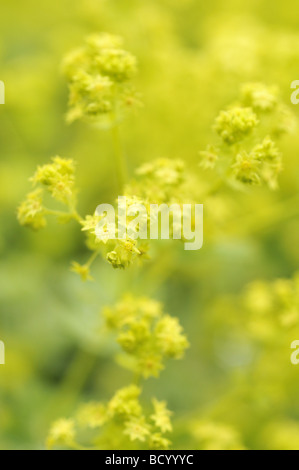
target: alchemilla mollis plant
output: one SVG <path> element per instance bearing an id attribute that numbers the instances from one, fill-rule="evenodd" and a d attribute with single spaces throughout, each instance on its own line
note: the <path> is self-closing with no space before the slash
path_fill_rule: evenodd
<path id="1" fill-rule="evenodd" d="M 128 111 L 140 104 L 140 98 L 133 85 L 137 69 L 137 60 L 131 53 L 125 50 L 122 39 L 109 33 L 89 36 L 84 45 L 67 56 L 63 65 L 69 88 L 69 107 L 66 118 L 69 123 L 82 120 L 102 131 L 111 132 L 115 158 L 111 168 L 117 178 L 119 195 L 126 196 L 127 208 L 138 202 L 147 207 L 153 203 L 179 204 L 200 202 L 214 208 L 217 215 L 217 197 L 235 197 L 238 191 L 245 192 L 263 184 L 271 190 L 278 190 L 279 176 L 283 169 L 282 153 L 279 148 L 279 140 L 284 133 L 292 131 L 294 124 L 292 115 L 279 96 L 279 88 L 256 82 L 241 84 L 239 93 L 235 98 L 235 102 L 220 111 L 213 124 L 214 142 L 207 142 L 206 150 L 200 150 L 197 172 L 190 171 L 183 159 L 162 158 L 150 160 L 136 169 L 134 175 L 129 176 L 119 130 L 120 126 Z M 114 335 L 119 347 L 118 364 L 131 371 L 132 382 L 119 390 L 106 402 L 95 401 L 81 405 L 71 418 L 62 418 L 52 424 L 47 440 L 47 448 L 96 449 L 167 449 L 171 447 L 172 413 L 165 402 L 153 396 L 150 403 L 141 397 L 145 380 L 151 377 L 159 377 L 168 359 L 182 359 L 189 344 L 179 320 L 166 313 L 162 304 L 150 298 L 127 295 L 114 305 L 104 308 L 102 315 L 108 332 Z M 139 261 L 146 262 L 150 254 L 150 244 L 128 237 L 123 240 L 109 238 L 109 227 L 105 227 L 108 236 L 96 237 L 96 228 L 100 219 L 94 212 L 81 216 L 78 206 L 78 188 L 76 182 L 77 163 L 72 159 L 54 156 L 49 163 L 38 167 L 30 181 L 33 187 L 18 209 L 18 219 L 21 225 L 37 230 L 45 229 L 49 217 L 55 217 L 62 225 L 74 220 L 86 239 L 86 246 L 91 253 L 83 265 L 74 260 L 70 268 L 85 281 L 93 279 L 90 267 L 100 256 L 114 268 L 123 269 Z M 192 431 L 207 449 L 216 445 L 229 448 L 244 448 L 239 435 L 231 428 L 208 419 L 196 423 Z M 219 220 L 213 211 L 207 212 L 207 224 L 209 232 L 217 231 Z M 290 314 L 285 321 L 293 321 Z"/>
<path id="2" fill-rule="evenodd" d="M 47 442 L 48 448 L 63 447 L 82 449 L 91 447 L 85 440 L 91 439 L 93 448 L 124 448 L 139 447 L 154 449 L 168 449 L 172 442 L 164 435 L 172 430 L 170 418 L 172 413 L 168 410 L 165 402 L 153 398 L 152 410 L 148 417 L 139 397 L 142 391 L 140 381 L 152 376 L 158 377 L 167 358 L 181 359 L 189 343 L 178 320 L 163 312 L 162 304 L 147 298 L 126 297 L 114 307 L 105 309 L 104 314 L 108 328 L 117 332 L 117 340 L 124 353 L 124 366 L 132 370 L 133 384 L 118 391 L 108 404 L 94 403 L 81 406 L 75 419 L 60 419 L 51 428 Z M 134 96 L 128 82 L 136 72 L 136 58 L 121 48 L 122 41 L 117 37 L 104 34 L 88 38 L 85 47 L 71 54 L 65 61 L 65 68 L 70 86 L 70 109 L 66 120 L 86 119 L 96 125 L 112 130 L 117 149 L 115 167 L 121 166 L 119 173 L 119 190 L 124 189 L 125 167 L 123 156 L 118 153 L 119 146 L 117 130 L 125 109 L 134 102 Z M 38 231 L 47 225 L 47 216 L 55 216 L 60 223 L 66 223 L 73 219 L 79 223 L 82 231 L 87 233 L 87 245 L 93 253 L 84 266 L 73 261 L 72 270 L 80 274 L 83 280 L 91 279 L 90 266 L 100 252 L 105 252 L 106 259 L 115 268 L 125 268 L 136 258 L 144 256 L 145 250 L 136 246 L 136 240 L 98 240 L 95 235 L 95 229 L 99 219 L 96 215 L 88 215 L 82 219 L 77 210 L 77 191 L 75 181 L 75 161 L 55 156 L 50 163 L 39 167 L 31 179 L 34 189 L 18 209 L 18 218 L 21 224 Z M 163 187 L 164 178 L 168 176 L 169 196 L 182 181 L 183 163 L 174 163 L 169 160 L 160 160 L 154 168 L 140 169 L 141 175 L 148 174 Z M 46 195 L 62 205 L 63 209 L 47 208 L 43 202 Z M 133 204 L 139 197 L 131 194 L 128 200 Z M 84 444 L 80 440 L 81 431 Z M 87 431 L 93 431 L 92 437 Z M 124 194 L 129 195 L 130 189 Z"/>
<path id="3" fill-rule="evenodd" d="M 65 446 L 76 449 L 96 448 L 101 449 L 129 449 L 133 448 L 158 449 L 169 449 L 171 442 L 168 437 L 172 429 L 171 417 L 172 412 L 168 410 L 165 402 L 153 398 L 151 407 L 142 403 L 140 396 L 142 392 L 142 386 L 141 381 L 150 377 L 158 377 L 167 359 L 181 359 L 188 346 L 188 342 L 177 319 L 165 314 L 161 304 L 148 298 L 139 298 L 127 296 L 114 306 L 105 308 L 103 313 L 108 328 L 114 331 L 124 357 L 117 360 L 132 371 L 133 380 L 132 384 L 117 391 L 108 403 L 94 402 L 82 405 L 72 419 L 61 419 L 53 423 L 49 433 L 47 444 L 48 448 Z"/>

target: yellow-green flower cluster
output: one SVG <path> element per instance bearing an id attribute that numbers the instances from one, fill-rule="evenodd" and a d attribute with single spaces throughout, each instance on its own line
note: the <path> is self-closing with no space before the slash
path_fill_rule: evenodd
<path id="1" fill-rule="evenodd" d="M 83 230 L 87 235 L 87 245 L 90 250 L 100 253 L 114 268 L 126 268 L 136 261 L 147 259 L 149 247 L 146 241 L 138 238 L 141 228 L 139 223 L 131 224 L 137 215 L 135 211 L 130 212 L 131 207 L 141 205 L 145 210 L 142 221 L 139 213 L 137 217 L 149 234 L 150 221 L 154 215 L 150 213 L 150 204 L 174 203 L 181 204 L 194 202 L 197 183 L 186 170 L 184 164 L 181 160 L 173 160 L 163 158 L 143 165 L 136 170 L 136 177 L 125 189 L 126 219 L 125 223 L 119 215 L 115 207 L 115 220 L 112 224 L 108 221 L 103 227 L 100 236 L 96 229 L 102 217 L 95 215 L 89 215 L 80 221 Z M 81 275 L 82 279 L 86 280 L 89 276 L 88 265 L 79 266 L 77 262 L 72 269 Z M 170 232 L 175 228 L 171 225 Z M 127 237 L 122 237 L 125 231 Z M 122 235 L 118 239 L 120 231 Z"/>
<path id="2" fill-rule="evenodd" d="M 210 145 L 208 145 L 206 149 L 207 150 L 201 151 L 199 153 L 201 160 L 199 166 L 205 170 L 210 169 L 214 169 L 217 162 L 219 158 L 218 151 L 214 146 Z"/>
<path id="3" fill-rule="evenodd" d="M 38 230 L 43 228 L 46 226 L 45 211 L 43 207 L 42 194 L 42 190 L 39 188 L 34 191 L 29 193 L 24 201 L 20 205 L 18 209 L 18 217 L 19 223 L 23 226 L 29 227 L 34 230 Z"/>
<path id="4" fill-rule="evenodd" d="M 73 159 L 64 159 L 58 156 L 57 156 L 52 159 L 52 163 L 41 166 L 39 166 L 31 181 L 35 185 L 39 184 L 49 192 L 54 199 L 67 205 L 74 200 L 75 194 L 74 185 L 75 187 L 75 165 Z"/>
<path id="5" fill-rule="evenodd" d="M 243 105 L 252 108 L 256 113 L 264 112 L 268 112 L 273 110 L 277 106 L 278 102 L 278 88 L 275 86 L 267 86 L 261 83 L 246 83 L 241 88 L 241 101 Z"/>
<path id="6" fill-rule="evenodd" d="M 274 139 L 286 132 L 292 131 L 294 119 L 286 106 L 280 101 L 277 87 L 264 85 L 260 83 L 249 83 L 242 86 L 239 99 L 236 105 L 225 111 L 221 111 L 215 122 L 214 128 L 221 138 L 222 142 L 218 149 L 212 145 L 208 145 L 206 150 L 200 152 L 200 167 L 205 170 L 214 169 L 220 175 L 223 182 L 232 183 L 237 188 L 236 182 L 249 186 L 265 183 L 270 188 L 275 190 L 278 186 L 278 177 L 283 168 L 281 154 Z"/>
<path id="7" fill-rule="evenodd" d="M 196 183 L 187 172 L 181 160 L 160 159 L 143 165 L 136 171 L 137 179 L 125 188 L 126 216 L 125 228 L 116 208 L 115 210 L 115 225 L 108 222 L 104 225 L 101 236 L 95 231 L 102 218 L 96 215 L 88 215 L 83 219 L 78 214 L 76 208 L 75 165 L 73 160 L 58 157 L 53 158 L 51 163 L 39 167 L 31 180 L 35 186 L 40 185 L 37 190 L 29 194 L 18 210 L 18 218 L 21 225 L 29 226 L 36 230 L 43 228 L 46 224 L 45 215 L 55 215 L 62 224 L 75 218 L 80 224 L 83 230 L 87 235 L 87 246 L 93 253 L 90 260 L 82 265 L 77 262 L 72 263 L 72 271 L 80 275 L 83 281 L 91 280 L 90 267 L 96 256 L 100 254 L 115 268 L 125 269 L 135 261 L 147 259 L 149 247 L 147 241 L 137 238 L 141 228 L 139 223 L 132 224 L 137 214 L 129 209 L 141 204 L 145 211 L 143 223 L 149 234 L 150 220 L 150 204 L 175 203 L 180 204 L 193 202 L 195 193 Z M 49 209 L 43 206 L 43 193 L 49 193 L 53 199 L 66 205 L 69 212 L 65 212 Z M 122 235 L 118 238 L 120 230 Z M 124 230 L 127 236 L 123 236 Z"/>
<path id="8" fill-rule="evenodd" d="M 54 423 L 50 431 L 47 443 L 50 449 L 55 447 L 83 448 L 85 447 L 78 443 L 79 439 L 91 440 L 91 449 L 127 449 L 132 447 L 146 449 L 157 449 L 161 450 L 168 449 L 171 443 L 164 435 L 172 431 L 172 426 L 170 418 L 172 413 L 168 410 L 165 401 L 152 400 L 153 410 L 151 414 L 147 415 L 140 401 L 141 388 L 135 385 L 131 385 L 117 391 L 108 403 L 93 402 L 81 405 L 74 419 L 69 420 L 61 419 Z"/>
<path id="9" fill-rule="evenodd" d="M 65 223 L 73 219 L 80 223 L 82 229 L 87 235 L 87 246 L 93 253 L 90 260 L 82 265 L 76 262 L 72 262 L 72 270 L 81 276 L 82 280 L 91 280 L 90 267 L 95 258 L 100 253 L 115 268 L 126 268 L 135 260 L 141 260 L 147 258 L 148 246 L 144 241 L 135 239 L 129 230 L 125 238 L 118 238 L 118 231 L 128 227 L 118 226 L 119 222 L 117 210 L 115 211 L 116 219 L 115 230 L 112 235 L 109 223 L 104 226 L 101 237 L 96 236 L 96 228 L 102 217 L 94 215 L 88 215 L 83 219 L 78 213 L 76 207 L 75 164 L 73 160 L 57 156 L 52 158 L 52 162 L 38 167 L 34 175 L 30 180 L 34 186 L 39 186 L 34 191 L 29 193 L 25 200 L 20 205 L 18 209 L 18 219 L 21 225 L 37 230 L 44 228 L 47 222 L 46 215 L 54 215 L 60 223 Z M 127 213 L 126 224 L 130 224 L 136 215 L 129 215 L 130 207 L 137 204 L 142 204 L 145 208 L 149 207 L 146 201 L 136 196 L 126 195 L 126 209 Z M 65 205 L 68 210 L 64 211 L 45 207 L 43 202 L 47 192 L 56 201 Z M 145 225 L 149 223 L 148 213 L 144 221 Z M 136 228 L 138 232 L 138 223 Z"/>
<path id="10" fill-rule="evenodd" d="M 262 143 L 255 146 L 250 153 L 244 151 L 237 154 L 236 158 L 236 162 L 232 165 L 233 173 L 236 179 L 243 183 L 251 185 L 259 184 L 263 181 L 272 189 L 277 189 L 277 179 L 279 174 L 282 170 L 282 156 L 272 139 L 268 135 L 262 142 Z"/>
<path id="11" fill-rule="evenodd" d="M 270 339 L 276 336 L 282 329 L 289 330 L 297 327 L 299 319 L 299 272 L 291 279 L 279 279 L 271 283 L 264 281 L 256 281 L 248 286 L 245 293 L 242 298 L 243 308 L 247 311 L 248 317 L 248 326 L 253 335 L 265 339 Z"/>
<path id="12" fill-rule="evenodd" d="M 189 182 L 184 162 L 181 160 L 173 160 L 165 158 L 161 158 L 144 164 L 136 170 L 137 180 L 131 182 L 126 189 L 126 194 L 130 196 L 137 196 L 150 203 L 170 203 L 175 201 L 186 202 L 183 198 L 183 191 Z"/>
<path id="13" fill-rule="evenodd" d="M 220 401 L 208 408 L 208 415 L 214 420 L 232 425 L 241 436 L 246 446 L 249 432 L 257 433 L 257 441 L 251 441 L 250 446 L 269 449 L 298 449 L 298 423 L 293 419 L 285 419 L 289 416 L 290 402 L 297 400 L 295 383 L 297 379 L 297 367 L 293 361 L 298 359 L 297 347 L 292 344 L 299 339 L 299 272 L 291 277 L 271 280 L 254 280 L 238 295 L 228 294 L 218 297 L 206 313 L 206 326 L 212 332 L 210 346 L 220 367 L 225 369 L 230 377 L 227 389 L 223 394 Z M 207 438 L 211 439 L 214 447 L 221 449 L 225 441 L 219 440 L 215 428 L 215 438 L 209 430 L 210 424 L 207 428 L 200 426 L 199 449 L 211 444 Z M 244 421 L 241 410 L 245 411 L 251 418 Z M 247 384 L 250 376 L 250 388 Z M 191 432 L 196 432 L 193 425 Z M 258 431 L 256 425 L 257 421 L 259 425 Z"/>
<path id="14" fill-rule="evenodd" d="M 70 95 L 69 102 L 69 110 L 67 119 L 70 123 L 78 119 L 87 118 L 92 120 L 98 124 L 102 124 L 106 126 L 113 125 L 120 119 L 125 108 L 129 108 L 138 101 L 129 83 L 136 73 L 137 69 L 136 58 L 130 53 L 123 49 L 123 43 L 120 37 L 102 33 L 88 37 L 84 47 L 70 53 L 64 62 L 64 70 L 69 82 Z"/>
<path id="15" fill-rule="evenodd" d="M 70 419 L 60 419 L 54 422 L 50 430 L 49 435 L 47 441 L 47 448 L 50 450 L 54 448 L 54 446 L 58 446 L 65 447 L 63 446 L 72 447 L 74 442 L 75 436 L 75 422 Z"/>
<path id="16" fill-rule="evenodd" d="M 235 144 L 241 141 L 250 134 L 257 125 L 258 124 L 258 120 L 256 115 L 251 108 L 237 106 L 227 111 L 221 111 L 219 115 L 216 119 L 215 126 L 215 130 L 226 144 L 231 145 Z"/>
<path id="17" fill-rule="evenodd" d="M 117 332 L 117 340 L 123 350 L 128 354 L 131 359 L 130 366 L 136 374 L 145 378 L 152 376 L 158 377 L 160 372 L 164 367 L 163 361 L 168 358 L 181 359 L 188 345 L 188 342 L 178 319 L 165 314 L 160 303 L 147 298 L 136 298 L 129 295 L 123 298 L 123 300 L 112 307 L 105 307 L 104 313 L 108 327 Z"/>
<path id="18" fill-rule="evenodd" d="M 280 418 L 272 421 L 264 428 L 261 436 L 263 445 L 263 449 L 268 450 L 274 450 L 278 449 L 281 451 L 291 451 L 298 450 L 299 434 L 299 427 L 298 420 L 293 418 Z"/>
<path id="19" fill-rule="evenodd" d="M 77 274 L 82 278 L 80 279 L 84 282 L 89 280 L 92 281 L 93 281 L 93 279 L 90 273 L 90 267 L 88 263 L 81 265 L 80 263 L 73 261 L 71 265 L 71 271 Z"/>
<path id="20" fill-rule="evenodd" d="M 284 347 L 288 346 L 298 335 L 299 311 L 299 273 L 295 273 L 292 279 L 279 279 L 272 281 L 257 280 L 249 284 L 241 295 L 236 297 L 230 297 L 223 302 L 216 303 L 215 314 L 220 322 L 221 315 L 226 314 L 228 324 L 233 323 L 236 330 L 250 341 L 262 342 L 266 346 L 274 347 L 277 342 L 277 338 L 283 338 Z"/>
<path id="21" fill-rule="evenodd" d="M 118 238 L 118 232 L 122 227 L 118 227 L 119 220 L 117 210 L 115 212 L 115 225 L 110 226 L 108 222 L 103 226 L 101 236 L 96 232 L 96 228 L 102 217 L 96 215 L 88 216 L 82 221 L 81 220 L 82 230 L 87 233 L 87 247 L 93 251 L 100 252 L 112 266 L 114 268 L 126 269 L 134 260 L 145 258 L 147 254 L 148 246 L 141 240 L 134 239 L 128 232 L 125 238 Z M 137 198 L 126 198 L 126 209 L 128 210 L 131 205 L 137 203 Z M 131 217 L 127 217 L 127 223 L 129 223 L 133 216 Z M 144 221 L 147 225 L 147 220 Z"/>
<path id="22" fill-rule="evenodd" d="M 18 219 L 20 224 L 31 228 L 37 230 L 44 228 L 46 224 L 45 216 L 49 214 L 58 215 L 60 222 L 64 222 L 69 221 L 72 217 L 76 217 L 74 206 L 76 201 L 75 176 L 75 165 L 72 159 L 64 159 L 57 156 L 52 159 L 52 163 L 47 164 L 39 167 L 31 180 L 34 186 L 39 186 L 36 190 L 28 194 L 24 202 L 21 203 L 18 209 Z M 43 199 L 44 193 L 49 193 L 53 199 L 67 206 L 70 212 L 63 213 L 45 208 L 43 205 Z"/>

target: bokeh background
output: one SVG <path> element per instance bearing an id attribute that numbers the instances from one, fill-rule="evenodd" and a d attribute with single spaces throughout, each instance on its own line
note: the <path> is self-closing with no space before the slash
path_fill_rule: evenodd
<path id="1" fill-rule="evenodd" d="M 153 245 L 151 259 L 143 266 L 119 272 L 100 259 L 93 268 L 94 283 L 83 284 L 69 268 L 72 259 L 86 259 L 84 241 L 75 223 L 63 227 L 52 222 L 42 233 L 35 234 L 19 226 L 16 219 L 16 208 L 30 188 L 29 178 L 37 166 L 57 154 L 78 161 L 79 208 L 82 213 L 92 213 L 100 201 L 110 202 L 115 196 L 115 178 L 113 173 L 111 136 L 79 122 L 69 127 L 65 122 L 68 95 L 66 82 L 61 72 L 61 61 L 69 50 L 80 45 L 87 34 L 104 31 L 124 36 L 126 48 L 138 57 L 139 71 L 135 84 L 145 105 L 123 123 L 122 133 L 131 172 L 141 163 L 160 157 L 183 159 L 191 170 L 198 169 L 199 153 L 215 137 L 211 125 L 218 112 L 234 100 L 241 83 L 254 81 L 278 85 L 285 103 L 290 104 L 290 83 L 298 78 L 299 35 L 295 1 L 253 0 L 249 2 L 210 0 L 63 0 L 25 1 L 10 0 L 1 4 L 0 78 L 6 84 L 6 104 L 0 108 L 0 256 L 0 338 L 6 344 L 6 366 L 0 366 L 0 449 L 42 449 L 52 419 L 73 414 L 79 403 L 93 399 L 106 399 L 129 381 L 129 373 L 120 369 L 113 359 L 116 348 L 114 339 L 99 334 L 99 312 L 104 305 L 116 302 L 125 291 L 162 300 L 169 314 L 179 317 L 191 344 L 184 360 L 170 363 L 159 379 L 150 379 L 145 386 L 145 396 L 167 399 L 170 409 L 175 410 L 173 444 L 175 449 L 220 448 L 299 448 L 299 368 L 290 363 L 290 342 L 299 338 L 295 321 L 290 328 L 282 328 L 278 321 L 280 305 L 276 305 L 266 323 L 267 334 L 255 337 L 248 325 L 247 285 L 258 280 L 272 283 L 293 277 L 299 262 L 298 131 L 285 137 L 280 145 L 284 155 L 284 167 L 279 191 L 273 192 L 261 187 L 241 194 L 223 190 L 213 200 L 214 219 L 209 221 L 203 249 L 198 252 L 185 252 L 180 244 Z M 267 301 L 264 286 L 253 294 L 257 307 Z M 299 107 L 290 105 L 295 117 L 299 115 Z M 298 302 L 291 312 L 299 317 Z M 290 284 L 281 282 L 285 290 Z"/>

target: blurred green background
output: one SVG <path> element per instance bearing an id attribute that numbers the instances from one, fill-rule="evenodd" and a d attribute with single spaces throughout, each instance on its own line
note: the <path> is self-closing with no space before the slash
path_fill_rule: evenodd
<path id="1" fill-rule="evenodd" d="M 257 279 L 271 280 L 293 277 L 299 262 L 298 175 L 299 133 L 285 137 L 280 146 L 284 155 L 284 170 L 277 193 L 261 187 L 245 193 L 224 192 L 215 199 L 217 210 L 205 234 L 204 248 L 198 252 L 184 252 L 182 246 L 171 242 L 165 249 L 157 244 L 151 248 L 152 259 L 143 266 L 119 272 L 99 259 L 93 269 L 96 282 L 84 284 L 68 269 L 72 259 L 84 260 L 86 256 L 84 241 L 74 222 L 62 227 L 53 222 L 39 235 L 18 226 L 15 210 L 31 186 L 28 180 L 37 166 L 57 154 L 78 161 L 79 208 L 82 213 L 92 213 L 101 201 L 109 202 L 116 196 L 115 180 L 111 163 L 112 153 L 111 136 L 79 122 L 69 127 L 65 123 L 68 93 L 61 71 L 61 61 L 69 50 L 80 45 L 87 34 L 103 31 L 124 36 L 126 49 L 138 57 L 139 72 L 135 85 L 142 94 L 144 107 L 128 118 L 121 129 L 132 175 L 136 166 L 159 157 L 183 159 L 191 170 L 198 167 L 198 152 L 214 139 L 212 124 L 217 113 L 234 100 L 241 83 L 253 81 L 279 85 L 284 101 L 290 105 L 290 83 L 298 77 L 299 51 L 299 33 L 294 1 L 253 0 L 249 2 L 210 0 L 105 0 L 17 1 L 1 3 L 0 78 L 6 85 L 6 104 L 0 107 L 0 206 L 0 338 L 6 345 L 6 366 L 0 366 L 0 449 L 42 449 L 52 419 L 72 414 L 78 404 L 89 399 L 106 399 L 129 381 L 129 374 L 114 363 L 115 342 L 99 334 L 99 313 L 103 305 L 115 302 L 127 291 L 161 300 L 170 314 L 179 317 L 192 345 L 182 361 L 170 363 L 158 380 L 150 379 L 145 386 L 145 395 L 166 399 L 175 416 L 174 449 L 202 448 L 209 439 L 221 448 L 236 434 L 244 446 L 251 448 L 299 448 L 299 370 L 290 363 L 290 342 L 296 339 L 296 326 L 288 332 L 275 328 L 271 341 L 254 341 L 247 331 L 247 317 L 238 302 L 247 284 Z M 212 423 L 203 437 L 201 421 Z M 293 107 L 293 113 L 299 115 L 299 108 Z"/>

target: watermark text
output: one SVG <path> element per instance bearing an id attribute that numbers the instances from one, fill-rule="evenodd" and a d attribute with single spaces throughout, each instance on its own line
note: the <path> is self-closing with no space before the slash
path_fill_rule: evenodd
<path id="1" fill-rule="evenodd" d="M 5 104 L 5 86 L 3 81 L 0 81 L 0 104 Z"/>
<path id="2" fill-rule="evenodd" d="M 5 346 L 3 341 L 0 341 L 0 365 L 4 365 L 5 363 Z"/>
<path id="3" fill-rule="evenodd" d="M 159 239 L 163 240 L 174 239 L 184 240 L 184 250 L 198 250 L 202 248 L 203 242 L 203 204 L 153 204 L 145 205 L 141 203 L 128 203 L 126 196 L 119 196 L 117 211 L 112 204 L 102 204 L 97 207 L 95 215 L 100 219 L 95 231 L 97 238 L 102 240 L 115 239 L 123 239 L 130 238 L 134 240 L 139 239 L 144 240 L 148 239 L 155 240 Z"/>

